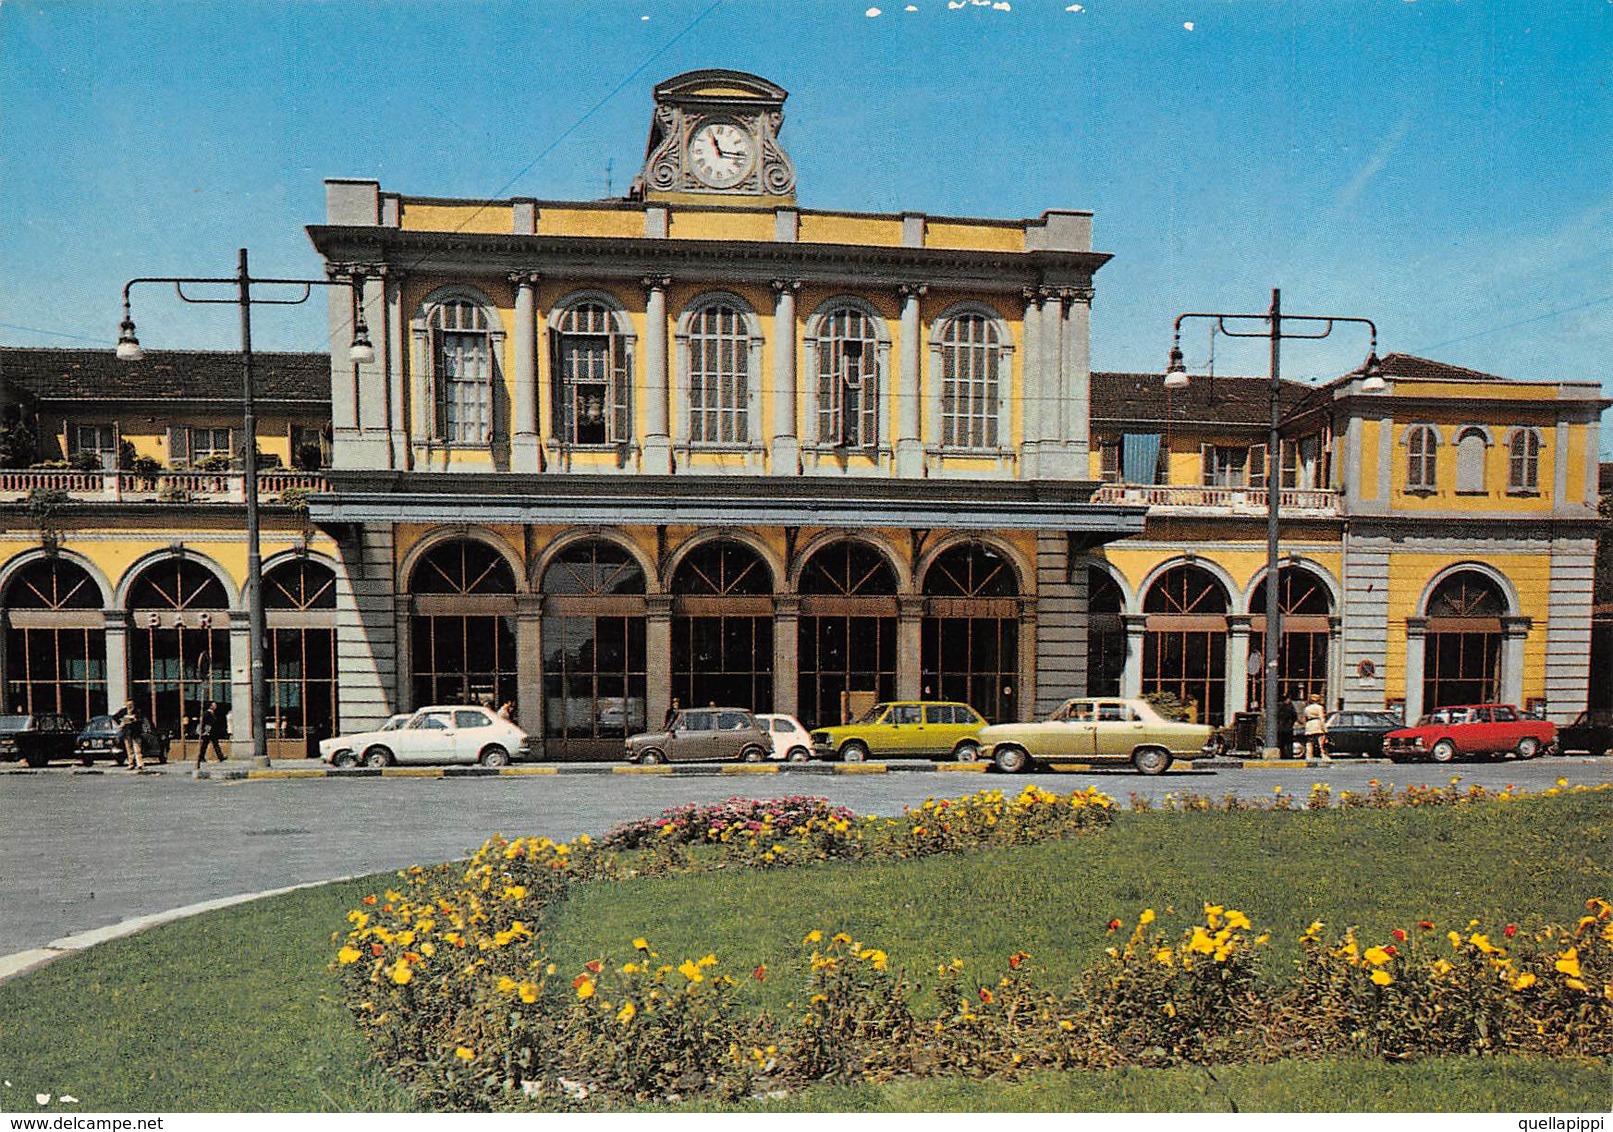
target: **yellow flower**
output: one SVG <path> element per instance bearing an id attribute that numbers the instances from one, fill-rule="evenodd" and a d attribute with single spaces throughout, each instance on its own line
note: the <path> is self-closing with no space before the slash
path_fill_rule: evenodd
<path id="1" fill-rule="evenodd" d="M 428 958 L 434 956 L 436 951 L 436 947 L 434 943 L 427 941 L 421 944 L 420 949 L 421 953 Z"/>
<path id="2" fill-rule="evenodd" d="M 1156 951 L 1154 955 L 1155 961 L 1161 965 L 1168 967 L 1173 965 L 1173 950 L 1169 947 L 1165 947 Z"/>
<path id="3" fill-rule="evenodd" d="M 1512 985 L 1515 990 L 1523 990 L 1533 985 L 1537 982 L 1537 978 L 1533 973 L 1527 972 L 1523 972 Z"/>
<path id="4" fill-rule="evenodd" d="M 517 901 L 524 899 L 527 892 L 525 886 L 519 885 L 510 885 L 505 888 L 503 896 L 507 899 Z"/>
<path id="5" fill-rule="evenodd" d="M 1059 1022 L 1060 1028 L 1065 1031 L 1073 1031 L 1075 1028 L 1074 1024 L 1070 1020 L 1066 1019 Z"/>
<path id="6" fill-rule="evenodd" d="M 519 996 L 522 1002 L 530 1004 L 536 1002 L 538 997 L 539 988 L 536 984 L 529 982 L 522 982 L 518 988 Z"/>
<path id="7" fill-rule="evenodd" d="M 1478 950 L 1487 955 L 1495 953 L 1497 949 L 1492 945 L 1487 935 L 1475 933 L 1468 937 L 1468 942 L 1478 949 Z"/>
<path id="8" fill-rule="evenodd" d="M 704 976 L 699 967 L 695 962 L 686 959 L 677 969 L 692 983 L 699 983 L 704 981 Z"/>
<path id="9" fill-rule="evenodd" d="M 631 1001 L 625 1003 L 617 1013 L 616 1017 L 619 1023 L 625 1025 L 630 1022 L 637 1012 L 636 1007 Z"/>
<path id="10" fill-rule="evenodd" d="M 642 969 L 639 964 L 630 961 L 621 968 L 622 974 L 634 974 L 639 973 Z"/>
<path id="11" fill-rule="evenodd" d="M 576 993 L 579 1000 L 586 1000 L 594 996 L 595 990 L 595 985 L 593 981 L 585 977 L 579 979 L 576 984 Z"/>
<path id="12" fill-rule="evenodd" d="M 815 929 L 806 936 L 802 941 L 803 945 L 810 944 L 816 944 L 822 941 L 822 932 Z"/>
<path id="13" fill-rule="evenodd" d="M 1195 925 L 1189 945 L 1190 951 L 1206 954 L 1212 954 L 1215 949 L 1215 943 L 1211 936 L 1201 927 Z"/>
<path id="14" fill-rule="evenodd" d="M 497 989 L 500 993 L 507 994 L 515 993 L 519 988 L 519 984 L 513 979 L 508 976 L 501 976 L 497 985 Z"/>
<path id="15" fill-rule="evenodd" d="M 1381 969 L 1373 971 L 1370 977 L 1372 982 L 1380 986 L 1385 986 L 1390 985 L 1393 981 L 1393 977 L 1386 971 Z"/>
<path id="16" fill-rule="evenodd" d="M 1433 973 L 1438 976 L 1442 976 L 1448 974 L 1455 969 L 1453 965 L 1444 959 L 1439 959 L 1432 966 Z"/>
<path id="17" fill-rule="evenodd" d="M 338 953 L 337 957 L 338 961 L 341 965 L 348 965 L 354 963 L 361 957 L 362 953 L 357 949 L 350 946 L 344 946 Z"/>
<path id="18" fill-rule="evenodd" d="M 1150 908 L 1143 910 L 1139 918 L 1139 924 L 1145 925 L 1151 923 L 1155 920 L 1155 912 Z"/>
<path id="19" fill-rule="evenodd" d="M 1381 966 L 1389 961 L 1392 957 L 1384 948 L 1375 946 L 1367 950 L 1364 954 L 1364 958 L 1370 963 L 1375 966 Z"/>
<path id="20" fill-rule="evenodd" d="M 399 958 L 389 971 L 390 976 L 395 984 L 404 985 L 410 982 L 413 977 L 412 968 L 406 959 Z"/>
<path id="21" fill-rule="evenodd" d="M 1463 943 L 1463 937 L 1457 932 L 1453 930 L 1447 933 L 1447 937 L 1453 948 L 1454 949 L 1460 949 Z"/>
<path id="22" fill-rule="evenodd" d="M 1581 975 L 1581 971 L 1576 947 L 1571 947 L 1558 957 L 1555 963 L 1555 969 L 1559 972 L 1577 979 Z"/>
<path id="23" fill-rule="evenodd" d="M 709 954 L 697 961 L 697 966 L 701 968 L 708 968 L 716 965 L 718 961 L 714 954 Z"/>
<path id="24" fill-rule="evenodd" d="M 838 932 L 832 938 L 830 943 L 844 945 L 849 945 L 853 942 L 851 937 L 847 934 L 843 932 Z"/>
<path id="25" fill-rule="evenodd" d="M 1244 913 L 1235 910 L 1226 912 L 1227 926 L 1233 929 L 1250 929 L 1252 925 Z"/>
<path id="26" fill-rule="evenodd" d="M 632 945 L 636 950 L 645 951 L 649 950 L 649 945 L 647 940 L 641 936 L 632 940 Z"/>
<path id="27" fill-rule="evenodd" d="M 888 962 L 888 956 L 884 951 L 877 949 L 865 949 L 859 954 L 859 958 L 871 961 L 875 970 L 885 970 Z"/>
<path id="28" fill-rule="evenodd" d="M 472 1060 L 475 1056 L 475 1052 L 469 1048 L 464 1046 L 460 1046 L 456 1049 L 455 1056 L 461 1060 Z"/>

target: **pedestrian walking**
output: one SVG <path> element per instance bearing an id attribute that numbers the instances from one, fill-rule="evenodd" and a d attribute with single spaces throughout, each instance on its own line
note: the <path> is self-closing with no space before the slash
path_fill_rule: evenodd
<path id="1" fill-rule="evenodd" d="M 133 700 L 129 700 L 113 717 L 119 725 L 118 737 L 125 754 L 125 764 L 130 772 L 137 772 L 144 769 L 144 751 L 143 746 L 145 722 L 138 706 Z"/>
<path id="2" fill-rule="evenodd" d="M 1323 761 L 1332 761 L 1327 749 L 1326 714 L 1319 695 L 1312 693 L 1304 710 L 1303 717 L 1306 758 L 1319 758 Z"/>
<path id="3" fill-rule="evenodd" d="M 222 762 L 226 760 L 219 739 L 224 726 L 222 713 L 216 703 L 209 702 L 205 707 L 200 718 L 198 728 L 199 744 L 196 761 L 196 765 L 199 769 L 206 758 L 209 745 L 213 749 L 217 761 Z"/>

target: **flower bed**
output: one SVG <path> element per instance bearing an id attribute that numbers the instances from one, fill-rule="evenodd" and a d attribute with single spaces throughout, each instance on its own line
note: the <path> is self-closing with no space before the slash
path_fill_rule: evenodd
<path id="1" fill-rule="evenodd" d="M 1326 945 L 1318 923 L 1301 936 L 1303 957 L 1288 980 L 1271 979 L 1260 965 L 1269 937 L 1236 910 L 1206 904 L 1202 918 L 1168 937 L 1152 909 L 1141 912 L 1131 934 L 1067 988 L 1042 987 L 1023 951 L 982 982 L 954 961 L 936 971 L 933 1014 L 914 1014 L 923 988 L 885 951 L 829 929 L 807 935 L 807 986 L 784 1017 L 748 1014 L 734 1004 L 740 983 L 771 978 L 766 966 L 726 972 L 716 954 L 662 957 L 641 937 L 615 959 L 599 956 L 575 971 L 558 972 L 537 937 L 543 913 L 574 885 L 730 867 L 788 867 L 833 860 L 891 860 L 1042 841 L 1102 830 L 1113 804 L 1094 790 L 1059 796 L 1032 786 L 1013 798 L 996 791 L 916 807 L 899 818 L 861 818 L 810 797 L 680 808 L 593 840 L 491 839 L 467 865 L 405 870 L 395 887 L 353 909 L 334 964 L 355 1017 L 384 1065 L 407 1081 L 427 1106 L 452 1109 L 603 1105 L 707 1096 L 731 1098 L 823 1080 L 870 1080 L 951 1073 L 1012 1077 L 1030 1069 L 1259 1060 L 1350 1052 L 1386 1056 L 1499 1051 L 1606 1057 L 1613 1028 L 1613 907 L 1594 897 L 1578 924 L 1451 933 L 1446 954 L 1430 922 L 1409 922 L 1382 942 L 1364 948 L 1352 929 Z M 1383 793 L 1373 805 L 1426 805 L 1425 793 Z M 1499 800 L 1461 790 L 1456 803 Z"/>

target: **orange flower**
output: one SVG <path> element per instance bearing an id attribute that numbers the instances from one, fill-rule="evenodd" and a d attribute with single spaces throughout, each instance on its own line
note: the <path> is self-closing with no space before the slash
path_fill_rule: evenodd
<path id="1" fill-rule="evenodd" d="M 757 981 L 764 981 L 766 976 L 767 969 L 765 964 L 756 966 L 752 973 L 752 977 Z"/>
<path id="2" fill-rule="evenodd" d="M 1398 942 L 1405 942 L 1408 938 L 1408 934 L 1402 929 L 1396 928 L 1391 933 L 1392 937 Z"/>
<path id="3" fill-rule="evenodd" d="M 597 975 L 602 969 L 603 964 L 601 960 L 597 959 L 586 962 L 584 966 L 587 970 Z"/>
<path id="4" fill-rule="evenodd" d="M 1029 954 L 1022 952 L 1017 952 L 1010 956 L 1008 961 L 1012 969 L 1017 969 L 1026 960 L 1030 958 Z"/>
<path id="5" fill-rule="evenodd" d="M 1107 929 L 1109 932 L 1113 932 L 1119 929 L 1122 925 L 1121 919 L 1115 918 L 1108 922 Z"/>
<path id="6" fill-rule="evenodd" d="M 375 905 L 378 899 L 373 895 L 367 895 L 363 897 L 361 902 L 367 905 Z"/>
<path id="7" fill-rule="evenodd" d="M 1504 936 L 1509 939 L 1514 937 L 1519 927 L 1514 923 L 1506 925 L 1504 929 Z"/>
<path id="8" fill-rule="evenodd" d="M 1429 930 L 1433 930 L 1435 926 L 1432 921 L 1424 920 L 1419 920 L 1418 925 L 1419 929 L 1427 931 Z"/>
<path id="9" fill-rule="evenodd" d="M 978 992 L 981 1003 L 991 1003 L 993 1000 L 993 996 L 990 990 L 984 987 L 980 987 Z"/>

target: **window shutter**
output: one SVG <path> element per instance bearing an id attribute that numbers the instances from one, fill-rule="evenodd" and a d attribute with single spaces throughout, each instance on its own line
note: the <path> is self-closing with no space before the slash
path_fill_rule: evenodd
<path id="1" fill-rule="evenodd" d="M 189 434 L 186 426 L 170 424 L 167 428 L 168 451 L 171 465 L 189 461 Z"/>
<path id="2" fill-rule="evenodd" d="M 1204 487 L 1215 486 L 1215 449 L 1213 445 L 1206 443 L 1201 443 L 1201 457 L 1202 471 L 1201 482 Z"/>
<path id="3" fill-rule="evenodd" d="M 69 421 L 64 421 L 64 428 L 66 444 L 66 457 L 70 460 L 76 455 L 79 449 L 78 436 L 78 426 Z"/>
<path id="4" fill-rule="evenodd" d="M 1263 488 L 1266 484 L 1268 446 L 1264 443 L 1253 445 L 1249 447 L 1246 481 L 1250 488 Z"/>

